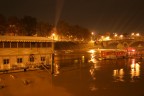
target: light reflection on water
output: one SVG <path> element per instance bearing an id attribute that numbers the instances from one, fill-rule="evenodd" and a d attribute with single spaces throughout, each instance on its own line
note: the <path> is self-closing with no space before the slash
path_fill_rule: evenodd
<path id="1" fill-rule="evenodd" d="M 79 53 L 76 54 L 68 54 L 64 56 L 69 59 L 61 60 L 60 58 L 64 58 L 62 56 L 58 56 L 55 58 L 59 58 L 59 59 L 60 60 L 56 63 L 59 64 L 59 68 L 60 67 L 58 76 L 55 78 L 56 82 L 55 82 L 57 85 L 65 87 L 68 90 L 76 96 L 139 96 L 134 92 L 130 90 L 138 90 L 141 92 L 138 94 L 143 94 L 143 91 L 140 90 L 144 90 L 143 84 L 144 78 L 142 74 L 143 74 L 144 66 L 142 65 L 143 63 L 144 62 L 137 59 L 127 59 L 107 60 L 102 60 L 100 61 L 96 59 L 96 55 L 95 53 L 91 53 L 87 54 L 86 53 L 82 54 L 77 54 Z M 59 83 L 60 81 L 60 85 Z"/>
<path id="2" fill-rule="evenodd" d="M 131 80 L 129 81 L 134 82 L 135 77 L 136 78 L 139 78 L 140 74 L 140 64 L 138 63 L 136 63 L 136 59 L 131 59 L 130 68 L 130 73 L 131 77 L 130 75 Z M 113 72 L 114 81 L 118 82 L 119 81 L 123 82 L 124 80 L 125 71 L 122 67 L 121 69 L 114 69 Z"/>
<path id="3" fill-rule="evenodd" d="M 131 81 L 134 82 L 134 78 L 139 78 L 140 74 L 140 66 L 138 63 L 137 64 L 135 59 L 132 59 L 131 70 Z"/>
<path id="4" fill-rule="evenodd" d="M 113 71 L 114 81 L 122 81 L 123 82 L 124 81 L 123 76 L 124 78 L 124 70 L 122 69 L 118 70 L 118 69 L 114 70 Z"/>

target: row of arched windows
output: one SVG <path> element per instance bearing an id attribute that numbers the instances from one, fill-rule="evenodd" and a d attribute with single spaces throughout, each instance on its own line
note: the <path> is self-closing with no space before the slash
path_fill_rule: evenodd
<path id="1" fill-rule="evenodd" d="M 48 48 L 52 46 L 52 42 L 0 42 L 0 48 Z"/>

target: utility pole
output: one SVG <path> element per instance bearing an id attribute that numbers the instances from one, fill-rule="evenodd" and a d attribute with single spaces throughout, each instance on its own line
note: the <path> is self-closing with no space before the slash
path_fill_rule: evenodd
<path id="1" fill-rule="evenodd" d="M 54 74 L 54 42 L 55 44 L 54 39 L 55 34 L 53 32 L 52 36 L 53 35 L 52 48 L 52 61 L 51 70 L 51 74 Z"/>

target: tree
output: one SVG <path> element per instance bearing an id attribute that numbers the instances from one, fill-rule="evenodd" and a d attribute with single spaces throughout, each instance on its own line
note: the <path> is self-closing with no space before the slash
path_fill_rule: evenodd
<path id="1" fill-rule="evenodd" d="M 37 30 L 37 35 L 40 36 L 47 36 L 52 34 L 50 33 L 53 28 L 53 26 L 47 23 L 43 22 L 38 22 L 37 24 L 37 28 L 36 32 Z"/>
<path id="2" fill-rule="evenodd" d="M 69 35 L 69 28 L 70 28 L 68 23 L 62 20 L 60 21 L 59 21 L 56 27 L 58 33 L 56 33 L 60 35 L 61 36 L 67 37 L 65 36 Z"/>
<path id="3" fill-rule="evenodd" d="M 123 33 L 124 38 L 128 38 L 129 36 L 129 34 L 127 33 Z"/>
<path id="4" fill-rule="evenodd" d="M 29 16 L 24 16 L 21 21 L 22 21 L 23 31 L 24 31 L 24 35 L 31 36 L 35 35 L 36 33 L 36 31 L 37 19 L 33 17 Z"/>
<path id="5" fill-rule="evenodd" d="M 6 31 L 7 29 L 6 34 L 11 35 L 19 35 L 21 31 L 21 27 L 20 24 L 21 26 L 20 21 L 16 16 L 12 16 L 8 18 L 7 22 L 7 26 Z"/>
<path id="6" fill-rule="evenodd" d="M 90 38 L 91 33 L 90 33 L 88 29 L 85 28 L 78 25 L 70 25 L 66 22 L 61 20 L 61 21 L 58 22 L 57 29 L 58 33 L 62 38 L 62 36 L 66 38 L 65 39 L 69 38 L 67 39 L 73 39 L 71 38 L 81 40 L 85 39 L 86 41 L 86 39 L 89 40 Z"/>
<path id="7" fill-rule="evenodd" d="M 6 30 L 6 20 L 5 16 L 4 16 L 0 14 L 0 35 L 4 35 Z"/>
<path id="8" fill-rule="evenodd" d="M 80 39 L 78 40 L 86 39 L 84 40 L 89 40 L 90 38 L 91 33 L 90 32 L 89 30 L 78 25 L 73 25 L 75 26 L 71 26 L 70 31 L 70 32 L 74 37 Z"/>

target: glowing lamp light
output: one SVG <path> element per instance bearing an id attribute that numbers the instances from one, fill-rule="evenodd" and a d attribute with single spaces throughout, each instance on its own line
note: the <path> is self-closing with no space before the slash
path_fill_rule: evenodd
<path id="1" fill-rule="evenodd" d="M 110 40 L 110 37 L 108 36 L 104 39 L 106 40 Z"/>
<path id="2" fill-rule="evenodd" d="M 117 37 L 119 35 L 116 34 L 113 36 Z"/>
<path id="3" fill-rule="evenodd" d="M 94 32 L 90 33 L 93 35 L 94 35 Z"/>
<path id="4" fill-rule="evenodd" d="M 136 36 L 140 36 L 139 32 L 138 34 L 137 32 Z"/>
<path id="5" fill-rule="evenodd" d="M 91 53 L 95 53 L 95 50 L 90 50 L 87 52 Z"/>
<path id="6" fill-rule="evenodd" d="M 134 36 L 134 33 L 130 34 L 133 36 Z"/>
<path id="7" fill-rule="evenodd" d="M 120 35 L 120 38 L 123 38 L 123 35 Z"/>
<path id="8" fill-rule="evenodd" d="M 53 33 L 52 36 L 55 36 L 55 33 Z"/>

